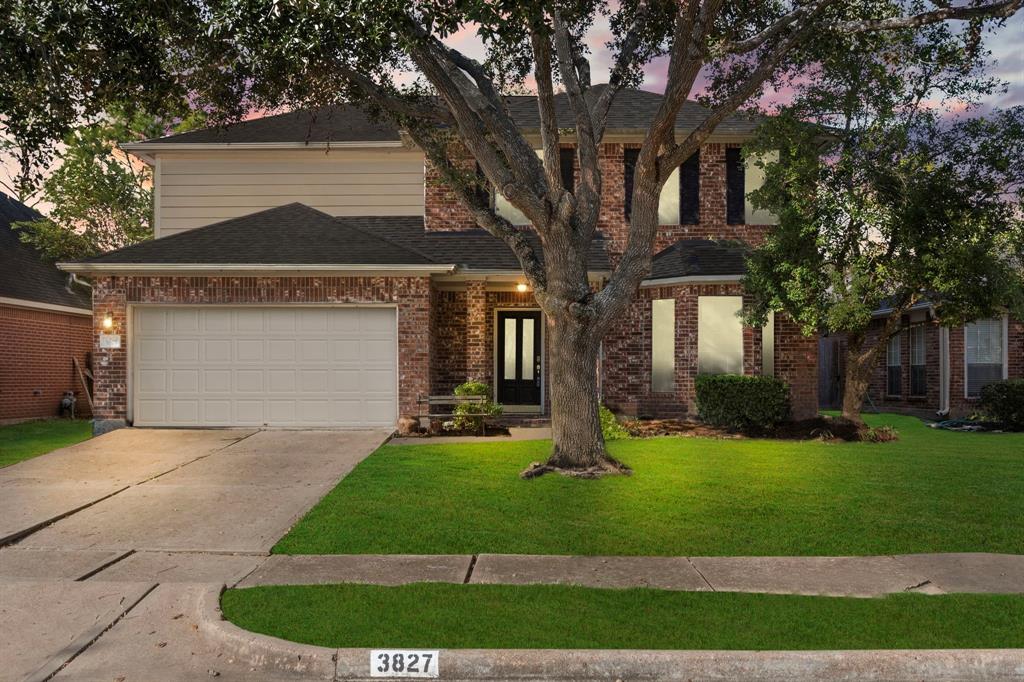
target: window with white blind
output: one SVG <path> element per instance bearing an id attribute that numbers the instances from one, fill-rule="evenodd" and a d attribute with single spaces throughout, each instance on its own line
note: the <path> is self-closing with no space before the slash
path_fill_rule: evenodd
<path id="1" fill-rule="evenodd" d="M 887 345 L 887 370 L 886 391 L 887 395 L 894 396 L 900 396 L 902 392 L 901 342 L 901 334 L 897 333 L 890 338 Z"/>
<path id="2" fill-rule="evenodd" d="M 922 325 L 911 327 L 910 334 L 910 358 L 911 362 L 910 373 L 910 395 L 915 396 L 925 396 L 927 391 L 927 374 L 925 340 L 926 336 L 926 327 Z"/>
<path id="3" fill-rule="evenodd" d="M 966 397 L 980 397 L 982 387 L 990 383 L 1001 380 L 1005 377 L 1005 354 L 1004 319 L 986 319 L 965 325 L 964 330 L 965 352 Z"/>
<path id="4" fill-rule="evenodd" d="M 675 387 L 674 375 L 675 367 L 675 299 L 659 299 L 652 301 L 652 333 L 651 337 L 652 369 L 652 392 L 673 392 Z"/>

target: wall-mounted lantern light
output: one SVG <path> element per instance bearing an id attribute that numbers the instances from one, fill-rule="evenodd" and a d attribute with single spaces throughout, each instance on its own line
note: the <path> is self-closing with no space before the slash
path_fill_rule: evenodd
<path id="1" fill-rule="evenodd" d="M 111 330 L 113 327 L 113 320 L 112 316 L 108 313 L 103 317 L 102 325 L 105 330 Z"/>
<path id="2" fill-rule="evenodd" d="M 516 291 L 520 293 L 524 293 L 528 291 L 528 285 L 525 283 L 517 283 L 516 286 Z"/>

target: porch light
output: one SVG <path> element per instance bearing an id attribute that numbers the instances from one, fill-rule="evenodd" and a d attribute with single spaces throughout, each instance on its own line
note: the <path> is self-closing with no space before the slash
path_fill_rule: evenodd
<path id="1" fill-rule="evenodd" d="M 111 314 L 107 313 L 104 317 L 102 323 L 103 328 L 108 330 L 112 329 L 113 325 L 113 320 Z"/>
<path id="2" fill-rule="evenodd" d="M 528 291 L 528 285 L 525 283 L 517 283 L 516 286 L 516 291 L 520 293 L 524 293 Z"/>

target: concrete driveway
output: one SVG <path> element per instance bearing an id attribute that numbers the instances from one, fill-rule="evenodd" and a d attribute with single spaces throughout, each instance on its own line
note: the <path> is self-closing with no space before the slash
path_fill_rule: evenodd
<path id="1" fill-rule="evenodd" d="M 0 631 L 12 634 L 0 643 L 2 679 L 48 679 L 74 659 L 77 668 L 101 653 L 121 660 L 139 644 L 116 646 L 117 638 L 144 631 L 150 639 L 161 627 L 187 629 L 176 603 L 193 592 L 195 583 L 235 584 L 264 561 L 272 545 L 336 483 L 389 436 L 385 431 L 145 430 L 125 428 L 0 470 Z M 179 677 L 187 680 L 218 660 L 215 651 L 196 659 L 195 642 L 162 640 L 146 643 L 162 656 L 188 656 L 198 667 Z M 144 664 L 120 676 L 129 679 L 177 679 Z M 112 679 L 109 665 L 94 671 L 100 679 Z M 139 651 L 142 660 L 152 660 L 144 650 Z M 92 679 L 91 673 L 72 677 Z"/>

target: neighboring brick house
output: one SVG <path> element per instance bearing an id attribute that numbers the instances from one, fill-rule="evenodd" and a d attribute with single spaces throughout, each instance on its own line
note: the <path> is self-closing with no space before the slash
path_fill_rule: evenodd
<path id="1" fill-rule="evenodd" d="M 509 249 L 478 227 L 396 128 L 368 120 L 356 107 L 340 106 L 280 115 L 123 146 L 154 167 L 156 240 L 63 267 L 95 278 L 95 332 L 115 348 L 97 347 L 95 406 L 99 429 L 125 424 L 172 425 L 391 426 L 398 416 L 419 413 L 419 394 L 446 393 L 468 378 L 489 383 L 508 413 L 543 414 L 549 411 L 543 318 Z M 817 409 L 816 345 L 780 316 L 766 330 L 743 328 L 737 316 L 744 249 L 770 229 L 771 217 L 754 212 L 744 195 L 761 181 L 756 167 L 745 167 L 738 150 L 757 122 L 737 115 L 724 122 L 708 143 L 671 178 L 663 191 L 655 267 L 621 325 L 606 338 L 600 371 L 603 400 L 614 409 L 638 415 L 693 414 L 693 377 L 700 371 L 775 374 L 792 384 L 795 416 L 808 417 Z M 604 182 L 599 230 L 588 264 L 592 287 L 602 287 L 625 245 L 632 167 L 646 126 L 662 96 L 628 89 L 617 98 L 600 153 Z M 509 97 L 509 110 L 530 139 L 536 136 L 537 115 L 534 97 Z M 689 102 L 678 117 L 680 133 L 694 127 L 708 112 Z M 495 209 L 514 223 L 522 222 L 519 213 L 498 194 Z M 561 95 L 557 103 L 565 127 L 572 127 L 568 106 Z"/>
<path id="2" fill-rule="evenodd" d="M 899 332 L 886 341 L 873 374 L 869 390 L 870 406 L 887 411 L 925 412 L 938 415 L 967 416 L 976 410 L 982 387 L 990 382 L 1011 378 L 1024 378 L 1024 323 L 1007 315 L 975 322 L 965 326 L 944 327 L 929 304 L 921 304 L 903 317 Z M 872 328 L 873 339 L 878 339 L 887 313 L 883 310 L 876 313 Z"/>
<path id="3" fill-rule="evenodd" d="M 92 346 L 92 315 L 88 288 L 79 283 L 69 283 L 70 276 L 43 260 L 37 250 L 20 241 L 18 233 L 10 226 L 15 222 L 40 218 L 37 212 L 0 192 L 0 348 L 0 422 L 57 416 L 64 392 L 73 391 L 77 397 L 76 415 L 90 417 L 88 401 L 72 359 L 77 359 L 84 373 Z"/>

